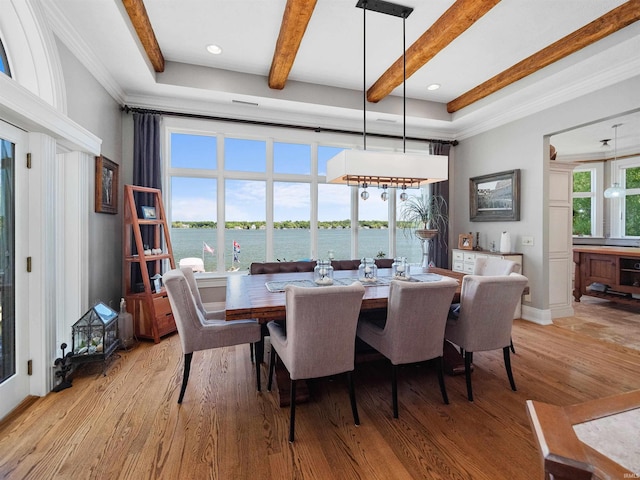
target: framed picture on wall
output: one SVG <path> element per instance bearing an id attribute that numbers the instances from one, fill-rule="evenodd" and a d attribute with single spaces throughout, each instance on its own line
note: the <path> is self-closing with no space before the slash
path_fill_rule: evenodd
<path id="1" fill-rule="evenodd" d="M 95 164 L 95 212 L 101 213 L 114 214 L 118 214 L 119 168 L 117 164 L 103 156 L 97 156 Z"/>
<path id="2" fill-rule="evenodd" d="M 470 178 L 470 221 L 520 221 L 520 170 L 516 169 L 493 174 Z"/>

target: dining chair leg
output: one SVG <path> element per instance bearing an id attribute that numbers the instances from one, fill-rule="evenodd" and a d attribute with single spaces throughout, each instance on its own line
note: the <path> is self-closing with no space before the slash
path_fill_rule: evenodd
<path id="1" fill-rule="evenodd" d="M 397 388 L 397 366 L 392 364 L 391 378 L 392 382 L 392 398 L 393 414 L 393 418 L 398 418 L 398 411 Z"/>
<path id="2" fill-rule="evenodd" d="M 289 442 L 292 443 L 294 442 L 295 414 L 296 398 L 296 380 L 292 379 L 290 383 L 290 421 L 289 438 Z"/>
<path id="3" fill-rule="evenodd" d="M 439 383 L 443 400 L 445 404 L 449 404 L 449 401 L 446 389 L 444 378 L 444 364 L 443 357 L 439 356 L 436 361 L 436 365 Z"/>
<path id="4" fill-rule="evenodd" d="M 510 349 L 513 354 L 517 353 L 515 351 L 515 350 L 512 338 L 511 337 L 510 344 Z"/>
<path id="5" fill-rule="evenodd" d="M 503 353 L 505 366 L 511 387 L 512 391 L 516 391 L 516 387 L 513 376 L 511 367 L 510 356 L 510 347 L 504 347 L 503 349 Z"/>
<path id="6" fill-rule="evenodd" d="M 355 389 L 354 385 L 352 372 L 347 372 L 347 376 L 349 388 L 349 392 L 352 411 L 355 425 L 360 425 L 359 417 L 357 407 L 355 393 Z"/>
<path id="7" fill-rule="evenodd" d="M 193 352 L 184 355 L 184 364 L 183 379 L 180 393 L 179 395 L 178 404 L 182 403 L 183 399 L 186 389 L 190 372 L 190 367 L 192 359 Z"/>
<path id="8" fill-rule="evenodd" d="M 255 362 L 256 373 L 256 377 L 257 391 L 261 391 L 261 366 L 260 362 Z M 257 357 L 262 358 L 264 346 L 262 338 L 260 341 L 255 343 L 254 347 Z"/>
<path id="9" fill-rule="evenodd" d="M 253 343 L 251 343 L 249 344 L 250 350 L 250 355 L 251 363 L 254 363 L 254 347 Z"/>
<path id="10" fill-rule="evenodd" d="M 271 391 L 272 386 L 272 382 L 275 364 L 277 359 L 275 348 L 274 349 L 272 345 L 271 349 L 270 360 L 269 371 L 268 386 L 266 390 Z"/>
<path id="11" fill-rule="evenodd" d="M 473 352 L 465 351 L 465 374 L 468 397 L 468 401 L 473 401 L 473 396 L 471 378 L 471 367 L 473 355 Z"/>

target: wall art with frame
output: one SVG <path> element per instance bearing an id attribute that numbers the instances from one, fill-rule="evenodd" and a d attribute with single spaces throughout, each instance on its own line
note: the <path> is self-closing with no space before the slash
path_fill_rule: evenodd
<path id="1" fill-rule="evenodd" d="M 95 212 L 99 213 L 118 214 L 119 175 L 119 165 L 103 156 L 97 156 L 95 164 Z"/>
<path id="2" fill-rule="evenodd" d="M 470 221 L 520 221 L 520 170 L 516 169 L 497 173 L 470 178 Z"/>

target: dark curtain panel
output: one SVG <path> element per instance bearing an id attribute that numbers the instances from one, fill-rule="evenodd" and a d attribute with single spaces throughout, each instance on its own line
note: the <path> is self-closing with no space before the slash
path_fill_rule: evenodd
<path id="1" fill-rule="evenodd" d="M 133 181 L 134 185 L 161 189 L 160 132 L 160 115 L 143 113 L 133 113 L 134 125 Z M 136 193 L 135 198 L 138 209 L 138 216 L 142 217 L 140 207 L 144 205 L 154 205 L 154 199 L 152 195 L 143 193 Z M 143 242 L 151 246 L 154 244 L 154 228 L 150 226 L 141 226 Z M 132 272 L 132 279 L 136 284 L 142 281 L 138 265 L 132 264 L 132 268 L 137 267 L 137 271 Z M 154 264 L 149 264 L 151 276 L 155 274 Z M 134 243 L 132 251 L 137 253 Z"/>
<path id="2" fill-rule="evenodd" d="M 449 231 L 448 226 L 444 231 L 440 231 L 436 240 L 432 242 L 433 253 L 431 257 L 436 266 L 442 268 L 449 268 L 448 251 L 448 241 Z M 447 204 L 447 214 L 448 216 L 449 194 L 449 180 L 430 184 L 430 195 L 439 195 L 444 198 Z M 450 145 L 437 143 L 430 143 L 429 153 L 433 155 L 449 155 Z"/>

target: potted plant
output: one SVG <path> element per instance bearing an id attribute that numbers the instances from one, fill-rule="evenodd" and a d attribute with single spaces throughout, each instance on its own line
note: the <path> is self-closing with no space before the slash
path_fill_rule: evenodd
<path id="1" fill-rule="evenodd" d="M 439 195 L 422 196 L 411 196 L 401 204 L 399 219 L 405 232 L 412 232 L 422 241 L 423 255 L 422 267 L 427 267 L 431 264 L 429 256 L 430 250 L 429 245 L 431 240 L 436 237 L 440 230 L 444 230 L 448 223 L 447 204 L 444 198 Z"/>
<path id="2" fill-rule="evenodd" d="M 420 238 L 433 238 L 439 230 L 443 229 L 448 225 L 447 204 L 444 198 L 439 195 L 432 195 L 428 196 L 411 196 L 400 205 L 400 220 L 403 224 L 405 231 L 411 230 Z"/>

